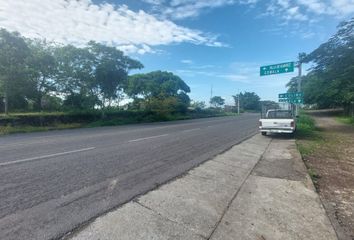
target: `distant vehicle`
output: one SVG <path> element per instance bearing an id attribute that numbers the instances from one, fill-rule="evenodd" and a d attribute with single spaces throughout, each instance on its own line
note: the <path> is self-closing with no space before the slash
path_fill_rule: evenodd
<path id="1" fill-rule="evenodd" d="M 267 111 L 266 112 L 265 116 L 261 116 L 261 118 L 259 121 L 259 129 L 262 135 L 266 135 L 268 133 L 287 133 L 292 134 L 295 132 L 296 128 L 296 119 L 294 116 L 294 111 L 290 110 L 275 109 L 271 109 Z"/>

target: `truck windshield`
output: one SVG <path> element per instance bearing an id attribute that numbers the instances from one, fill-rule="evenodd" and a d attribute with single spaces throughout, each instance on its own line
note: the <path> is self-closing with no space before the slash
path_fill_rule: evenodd
<path id="1" fill-rule="evenodd" d="M 291 111 L 284 111 L 278 110 L 280 111 L 269 111 L 267 115 L 267 118 L 292 118 L 293 116 Z"/>

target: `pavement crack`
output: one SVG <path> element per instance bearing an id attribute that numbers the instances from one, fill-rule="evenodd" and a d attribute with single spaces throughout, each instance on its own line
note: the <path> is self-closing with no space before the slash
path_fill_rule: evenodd
<path id="1" fill-rule="evenodd" d="M 88 197 L 96 194 L 100 192 L 101 191 L 103 190 L 101 189 L 97 189 L 97 190 L 90 192 L 87 193 L 70 200 L 59 205 L 57 208 L 60 208 L 65 207 L 71 204 L 81 200 Z"/>
<path id="2" fill-rule="evenodd" d="M 271 139 L 267 145 L 265 149 L 259 158 L 258 161 L 249 172 L 242 182 L 240 186 L 233 196 L 231 200 L 228 203 L 221 216 L 215 225 L 214 229 L 212 231 L 209 236 L 205 239 L 210 240 L 214 234 L 216 230 L 220 224 L 225 215 L 229 209 L 232 203 L 236 198 L 243 186 L 255 168 L 258 164 L 261 159 L 263 159 L 263 157 L 265 153 L 268 149 L 270 145 L 273 140 Z"/>
<path id="3" fill-rule="evenodd" d="M 165 216 L 151 208 L 140 202 L 139 203 L 139 199 L 134 199 L 133 202 L 150 211 L 164 219 L 178 225 L 182 226 L 182 227 L 187 229 L 193 233 L 193 234 L 198 236 L 206 240 L 209 240 L 206 237 L 198 233 L 197 233 L 183 224 L 184 223 L 180 223 Z"/>

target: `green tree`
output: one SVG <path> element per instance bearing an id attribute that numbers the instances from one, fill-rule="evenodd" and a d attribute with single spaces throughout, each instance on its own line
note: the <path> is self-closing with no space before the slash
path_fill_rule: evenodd
<path id="1" fill-rule="evenodd" d="M 58 70 L 57 79 L 57 90 L 65 96 L 64 106 L 75 109 L 93 109 L 97 105 L 101 105 L 98 98 L 99 92 L 96 82 L 94 71 L 95 67 L 95 58 L 88 48 L 80 48 L 70 45 L 60 47 L 56 48 L 54 52 Z"/>
<path id="2" fill-rule="evenodd" d="M 256 93 L 252 92 L 246 92 L 242 93 L 241 91 L 241 93 L 234 95 L 233 96 L 235 103 L 236 107 L 238 103 L 238 99 L 239 97 L 240 108 L 244 110 L 254 110 L 252 111 L 260 110 L 260 98 Z"/>
<path id="3" fill-rule="evenodd" d="M 317 104 L 318 106 L 323 108 L 340 106 L 349 109 L 352 105 L 352 110 L 354 115 L 354 35 L 354 17 L 349 20 L 341 23 L 338 27 L 337 33 L 331 37 L 328 41 L 322 44 L 316 49 L 305 57 L 303 61 L 315 63 L 310 72 L 302 79 L 302 85 L 304 93 L 305 103 Z M 288 86 L 292 85 L 290 82 Z"/>
<path id="4" fill-rule="evenodd" d="M 31 53 L 29 60 L 29 70 L 31 78 L 32 85 L 35 91 L 35 99 L 36 105 L 38 110 L 42 110 L 43 105 L 50 99 L 56 99 L 53 97 L 48 96 L 50 92 L 55 92 L 57 83 L 56 79 L 58 71 L 57 70 L 57 64 L 56 60 L 54 56 L 54 48 L 50 45 L 42 41 L 35 40 L 33 41 L 29 41 L 29 46 Z M 43 100 L 46 95 L 46 101 Z M 48 106 L 45 107 L 48 109 Z"/>
<path id="5" fill-rule="evenodd" d="M 41 109 L 48 111 L 58 111 L 62 109 L 63 102 L 62 98 L 56 96 L 48 95 L 43 95 L 41 99 Z"/>
<path id="6" fill-rule="evenodd" d="M 190 105 L 191 105 L 191 107 L 197 110 L 200 110 L 205 108 L 206 106 L 205 102 L 203 101 L 192 101 Z"/>
<path id="7" fill-rule="evenodd" d="M 278 109 L 280 108 L 279 103 L 275 102 L 276 101 L 264 100 L 266 101 L 261 101 L 261 106 L 265 108 L 266 109 Z"/>
<path id="8" fill-rule="evenodd" d="M 4 101 L 4 110 L 5 114 L 8 114 L 9 108 L 9 99 L 16 99 L 16 97 L 21 96 L 22 102 L 25 101 L 25 96 L 26 86 L 28 86 L 27 76 L 28 72 L 27 61 L 30 51 L 24 39 L 17 33 L 13 32 L 11 33 L 4 29 L 0 29 L 0 93 L 3 97 Z"/>
<path id="9" fill-rule="evenodd" d="M 93 42 L 89 42 L 88 47 L 89 52 L 94 56 L 94 69 L 93 69 L 95 81 L 95 86 L 98 91 L 101 98 L 101 106 L 103 110 L 106 105 L 111 106 L 113 100 L 118 100 L 118 103 L 125 87 L 127 86 L 127 80 L 129 71 L 135 69 L 140 69 L 144 67 L 140 62 L 129 57 L 124 55 L 123 52 L 114 47 L 110 47 L 99 43 Z"/>
<path id="10" fill-rule="evenodd" d="M 189 96 L 186 94 L 190 92 L 189 86 L 179 77 L 169 72 L 156 71 L 145 74 L 136 74 L 129 77 L 127 92 L 128 95 L 133 98 L 135 102 L 140 104 L 140 108 L 144 108 L 148 110 L 154 110 L 159 103 L 162 107 L 170 111 L 177 111 L 182 112 L 186 111 L 189 105 L 190 101 Z M 171 106 L 167 106 L 168 101 Z M 167 101 L 165 100 L 170 99 Z"/>
<path id="11" fill-rule="evenodd" d="M 221 108 L 225 103 L 225 99 L 221 98 L 223 97 L 217 96 L 215 96 L 210 99 L 210 104 L 214 106 L 216 108 Z"/>

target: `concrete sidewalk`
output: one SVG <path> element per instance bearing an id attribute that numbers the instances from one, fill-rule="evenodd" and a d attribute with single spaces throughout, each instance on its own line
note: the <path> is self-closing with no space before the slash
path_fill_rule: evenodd
<path id="1" fill-rule="evenodd" d="M 305 167 L 296 148 L 294 140 L 266 137 L 259 134 L 224 153 L 190 171 L 185 175 L 124 205 L 118 209 L 98 218 L 68 238 L 77 240 L 82 239 L 106 240 L 117 239 L 121 240 L 176 239 L 224 239 L 259 240 L 282 239 L 327 239 L 337 239 L 336 235 L 310 180 Z"/>

